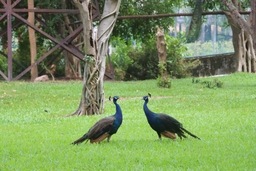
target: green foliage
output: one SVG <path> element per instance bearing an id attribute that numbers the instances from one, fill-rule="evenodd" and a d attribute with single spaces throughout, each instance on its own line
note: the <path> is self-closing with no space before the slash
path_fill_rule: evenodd
<path id="1" fill-rule="evenodd" d="M 177 78 L 181 78 L 190 77 L 191 75 L 192 70 L 196 68 L 201 65 L 202 65 L 201 61 L 199 59 L 189 60 L 182 59 L 176 64 L 178 65 L 174 66 L 175 68 L 172 73 L 173 76 Z"/>
<path id="2" fill-rule="evenodd" d="M 199 60 L 191 61 L 186 61 L 184 60 L 184 56 L 186 56 L 187 47 L 185 45 L 185 39 L 181 37 L 182 38 L 177 38 L 170 36 L 166 35 L 165 38 L 166 38 L 167 50 L 167 64 L 168 72 L 170 72 L 172 76 L 178 78 L 182 78 L 190 76 L 190 71 L 195 68 L 201 64 Z"/>
<path id="3" fill-rule="evenodd" d="M 151 40 L 144 44 L 140 47 L 140 46 L 136 48 L 129 52 L 128 56 L 131 58 L 132 62 L 128 67 L 125 74 L 124 80 L 139 80 L 152 79 L 156 79 L 159 73 L 158 68 L 158 57 L 155 41 Z"/>
<path id="4" fill-rule="evenodd" d="M 213 11 L 225 10 L 227 9 L 225 5 L 222 4 L 224 3 L 220 0 L 216 0 L 214 1 L 208 1 L 205 3 L 204 3 L 203 7 L 205 11 L 210 11 L 208 10 Z M 242 11 L 248 8 L 249 6 L 250 8 L 250 1 L 248 0 L 238 0 L 237 3 L 238 3 L 240 8 L 241 8 L 240 10 Z M 193 0 L 188 0 L 191 2 L 193 2 Z"/>
<path id="5" fill-rule="evenodd" d="M 162 27 L 166 30 L 168 30 L 169 26 L 173 24 L 173 18 L 166 17 L 164 18 L 142 18 L 124 19 L 120 19 L 116 21 L 116 25 L 114 29 L 112 34 L 117 37 L 121 37 L 124 39 L 128 39 L 126 38 L 132 37 L 137 40 L 148 41 L 146 40 L 152 39 L 155 35 L 158 26 Z M 181 1 L 177 0 L 176 1 L 162 0 L 161 2 L 157 1 L 134 1 L 126 0 L 121 3 L 119 15 L 121 16 L 142 15 L 148 15 L 163 14 L 174 13 L 173 8 L 181 3 Z"/>
<path id="6" fill-rule="evenodd" d="M 17 42 L 18 48 L 16 51 L 13 51 L 13 59 L 19 63 L 19 65 L 14 64 L 13 67 L 13 75 L 17 75 L 23 71 L 24 69 L 30 65 L 30 44 L 29 39 L 27 26 L 22 26 L 18 28 L 17 28 L 14 34 L 15 37 L 19 37 L 19 41 Z M 25 77 L 29 77 L 29 74 L 26 74 Z M 24 67 L 21 67 L 22 66 Z"/>
<path id="7" fill-rule="evenodd" d="M 129 56 L 129 52 L 133 50 L 134 50 L 134 48 L 132 44 L 132 41 L 127 41 L 123 40 L 120 38 L 114 38 L 111 42 L 112 47 L 113 51 L 111 55 L 110 55 L 113 65 L 115 72 L 115 79 L 120 80 L 121 80 L 124 78 L 125 72 L 130 64 L 133 62 L 131 58 Z"/>
<path id="8" fill-rule="evenodd" d="M 120 80 L 142 80 L 146 79 L 157 78 L 158 73 L 157 64 L 158 60 L 157 55 L 156 48 L 153 41 L 149 41 L 145 44 L 141 45 L 141 42 L 139 42 L 128 40 L 125 41 L 120 38 L 116 38 L 110 42 L 113 48 L 113 51 L 111 55 L 111 60 L 113 64 L 115 72 L 115 79 Z"/>
<path id="9" fill-rule="evenodd" d="M 222 88 L 224 84 L 223 82 L 216 78 L 217 79 L 211 80 L 197 79 L 193 78 L 192 81 L 192 83 L 199 83 L 203 85 L 204 87 L 212 89 L 218 88 Z"/>
<path id="10" fill-rule="evenodd" d="M 224 6 L 222 1 L 220 0 L 216 0 L 214 1 L 204 1 L 203 5 L 202 6 L 204 10 L 202 11 L 216 11 L 225 10 L 226 8 L 226 6 Z M 238 0 L 237 3 L 239 3 L 241 9 L 240 10 L 242 11 L 249 7 L 250 7 L 250 1 L 248 0 Z M 196 1 L 194 0 L 187 0 L 189 1 L 185 1 L 184 5 L 188 7 L 190 7 L 194 8 Z"/>
<path id="11" fill-rule="evenodd" d="M 159 62 L 158 65 L 159 71 L 159 75 L 157 79 L 157 84 L 159 87 L 170 88 L 171 88 L 171 79 L 169 75 L 168 73 L 167 75 L 167 70 L 166 66 L 167 66 L 165 62 Z"/>
<path id="12" fill-rule="evenodd" d="M 91 56 L 85 56 L 84 59 L 85 61 L 91 64 L 93 64 L 95 62 L 95 58 L 94 58 Z"/>
<path id="13" fill-rule="evenodd" d="M 0 56 L 0 71 L 1 71 L 7 75 L 8 63 L 7 58 L 1 55 Z"/>
<path id="14" fill-rule="evenodd" d="M 124 74 L 124 80 L 137 80 L 154 79 L 158 78 L 159 73 L 158 58 L 158 54 L 155 39 L 151 39 L 141 44 L 138 43 L 133 46 L 129 43 L 128 45 L 119 39 L 116 40 L 120 40 L 115 42 L 114 41 L 116 50 L 111 56 L 111 59 L 114 65 L 115 70 L 117 79 L 122 79 Z M 184 39 L 180 38 L 175 38 L 171 36 L 166 35 L 167 53 L 167 72 L 171 74 L 172 77 L 181 78 L 185 77 L 190 76 L 190 71 L 194 68 L 200 65 L 199 60 L 191 61 L 186 61 L 182 58 L 186 55 L 187 48 L 184 45 Z M 115 43 L 119 41 L 121 43 Z"/>
<path id="15" fill-rule="evenodd" d="M 157 79 L 157 85 L 160 87 L 167 88 L 171 88 L 171 78 L 168 76 L 161 76 L 159 75 Z"/>
<path id="16" fill-rule="evenodd" d="M 164 73 L 166 70 L 166 63 L 164 62 L 159 62 L 158 64 L 159 72 L 160 74 L 164 74 Z"/>
<path id="17" fill-rule="evenodd" d="M 82 82 L 50 82 L 46 83 L 14 82 L 0 82 L 0 131 L 1 137 L 0 152 L 0 170 L 6 171 L 21 170 L 121 170 L 143 170 L 147 171 L 164 170 L 194 170 L 198 171 L 215 170 L 255 170 L 255 161 L 256 147 L 255 128 L 256 116 L 255 112 L 256 82 L 255 74 L 238 73 L 223 77 L 217 77 L 221 82 L 225 82 L 225 87 L 218 89 L 201 88 L 201 84 L 191 84 L 191 78 L 185 79 L 172 79 L 172 90 L 158 87 L 155 80 L 122 82 L 104 82 L 105 97 L 105 114 L 82 117 L 65 117 L 66 115 L 75 111 L 79 104 L 81 96 Z M 160 142 L 157 135 L 149 126 L 142 108 L 143 103 L 142 96 L 147 95 L 149 90 L 152 95 L 148 105 L 152 111 L 166 113 L 179 120 L 185 128 L 200 137 L 202 141 L 189 137 L 183 140 L 171 140 L 164 138 Z M 121 97 L 118 102 L 122 108 L 124 120 L 122 125 L 116 134 L 112 136 L 110 143 L 104 141 L 99 144 L 84 143 L 77 146 L 69 145 L 76 139 L 84 134 L 95 122 L 104 117 L 114 114 L 115 110 L 114 104 L 106 99 L 110 96 L 117 95 Z"/>

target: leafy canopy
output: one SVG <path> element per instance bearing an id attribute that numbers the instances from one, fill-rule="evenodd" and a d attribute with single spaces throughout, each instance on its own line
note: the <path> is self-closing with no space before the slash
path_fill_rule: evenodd
<path id="1" fill-rule="evenodd" d="M 173 18 L 169 17 L 165 17 L 167 18 L 148 18 L 118 19 L 112 35 L 117 37 L 119 36 L 124 39 L 128 39 L 132 38 L 138 40 L 146 41 L 151 38 L 155 36 L 156 30 L 157 27 L 161 27 L 165 29 L 169 29 L 167 28 L 174 23 Z M 124 0 L 121 4 L 120 9 L 119 16 L 145 15 L 150 15 L 163 14 L 174 13 L 173 9 L 180 4 L 180 1 L 178 0 L 171 1 L 167 0 L 154 0 L 150 1 L 140 0 Z"/>

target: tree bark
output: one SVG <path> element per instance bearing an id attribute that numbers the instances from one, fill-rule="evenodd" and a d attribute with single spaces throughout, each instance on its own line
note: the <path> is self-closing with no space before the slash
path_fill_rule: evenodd
<path id="1" fill-rule="evenodd" d="M 196 0 L 195 5 L 196 3 L 194 10 L 192 18 L 190 24 L 189 29 L 186 36 L 187 42 L 188 43 L 189 43 L 193 42 L 197 40 L 200 34 L 202 23 L 202 0 Z"/>
<path id="2" fill-rule="evenodd" d="M 164 36 L 164 31 L 159 28 L 158 29 L 156 34 L 157 40 L 156 44 L 158 51 L 159 65 L 160 75 L 163 79 L 164 78 L 168 75 L 167 72 L 167 65 L 166 61 L 167 55 L 166 48 L 166 44 Z"/>
<path id="3" fill-rule="evenodd" d="M 68 116 L 79 115 L 77 116 L 85 115 L 100 114 L 104 112 L 104 90 L 103 83 L 105 70 L 106 60 L 109 44 L 109 39 L 115 25 L 119 10 L 121 0 L 105 0 L 104 8 L 102 16 L 97 29 L 97 32 L 93 33 L 91 8 L 91 4 L 90 0 L 83 0 L 82 2 L 77 0 L 73 0 L 77 6 L 80 12 L 82 20 L 84 30 L 83 31 L 84 48 L 86 55 L 85 57 L 86 61 L 84 69 L 84 78 L 82 91 L 82 95 L 78 109 L 73 113 Z"/>
<path id="4" fill-rule="evenodd" d="M 251 8 L 250 21 L 251 25 L 250 23 L 251 34 L 253 35 L 252 39 L 253 38 L 254 49 L 256 50 L 256 2 L 255 0 L 251 0 L 250 2 L 251 4 Z"/>
<path id="5" fill-rule="evenodd" d="M 31 64 L 33 64 L 36 60 L 37 52 L 36 41 L 36 37 L 35 32 L 32 28 L 28 27 L 29 38 L 30 46 L 30 52 Z M 38 77 L 38 72 L 37 65 L 35 65 L 35 66 L 31 68 L 31 81 L 34 81 L 35 78 Z M 34 24 L 35 20 L 34 12 L 29 12 L 28 15 L 28 22 L 31 22 L 29 23 Z M 34 9 L 34 0 L 28 0 L 28 9 Z"/>
<path id="6" fill-rule="evenodd" d="M 158 28 L 156 35 L 157 39 L 156 44 L 158 52 L 159 64 L 158 62 L 159 73 L 160 71 L 157 81 L 157 85 L 161 87 L 170 88 L 171 88 L 171 81 L 169 77 L 169 75 L 167 69 L 167 51 L 166 44 L 165 40 L 164 31 L 163 29 Z"/>

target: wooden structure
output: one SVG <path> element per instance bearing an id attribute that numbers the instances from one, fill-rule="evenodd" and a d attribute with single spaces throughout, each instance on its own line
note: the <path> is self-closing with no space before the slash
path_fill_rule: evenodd
<path id="1" fill-rule="evenodd" d="M 8 75 L 5 75 L 0 69 L 0 74 L 5 80 L 10 81 L 14 81 L 19 79 L 25 74 L 30 71 L 33 66 L 37 65 L 41 62 L 47 57 L 51 54 L 58 49 L 60 49 L 58 54 L 51 61 L 55 60 L 58 55 L 64 50 L 68 51 L 70 53 L 81 60 L 84 61 L 85 54 L 73 45 L 72 42 L 76 37 L 76 36 L 82 32 L 83 28 L 82 24 L 78 23 L 79 25 L 73 32 L 60 40 L 58 40 L 47 33 L 43 31 L 33 24 L 29 23 L 23 16 L 27 17 L 28 12 L 33 12 L 36 14 L 44 13 L 47 14 L 79 14 L 79 10 L 59 9 L 21 9 L 15 8 L 22 0 L 17 0 L 13 3 L 12 0 L 0 0 L 0 4 L 4 5 L 4 9 L 0 9 L 0 14 L 2 14 L 0 17 L 0 22 L 7 21 L 7 29 L 0 32 L 0 37 L 7 34 L 7 42 L 8 50 L 7 54 L 0 51 L 0 54 L 4 56 L 8 59 Z M 13 60 L 12 55 L 12 32 L 13 28 L 20 26 L 24 24 L 32 28 L 56 44 L 55 46 L 42 56 L 33 64 L 26 68 L 19 65 L 18 61 Z M 99 9 L 98 1 L 95 0 L 93 6 L 93 20 L 99 20 L 101 15 Z M 12 71 L 13 62 L 23 68 L 22 72 L 14 78 L 13 77 Z M 14 17 L 20 20 L 16 23 L 12 23 L 12 17 Z M 113 79 L 113 75 L 107 73 L 105 74 L 108 78 Z M 36 17 L 36 20 L 40 22 L 45 24 L 45 22 L 40 19 Z"/>

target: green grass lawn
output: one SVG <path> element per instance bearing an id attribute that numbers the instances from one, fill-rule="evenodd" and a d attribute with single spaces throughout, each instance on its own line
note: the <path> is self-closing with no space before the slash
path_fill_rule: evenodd
<path id="1" fill-rule="evenodd" d="M 95 170 L 111 171 L 116 170 L 143 170 L 147 171 L 154 170 L 171 170 L 175 171 L 182 170 L 207 171 L 220 170 L 225 171 L 256 170 L 256 74 L 238 73 L 227 76 L 210 78 L 200 78 L 204 80 L 212 80 L 217 79 L 225 83 L 222 88 L 212 89 L 206 88 L 201 84 L 192 84 L 191 78 L 185 79 L 172 79 L 172 89 L 158 88 L 155 80 L 124 82 L 105 82 L 105 112 L 101 115 L 78 117 L 64 117 L 77 109 L 81 96 L 82 82 L 69 81 L 65 82 L 32 83 L 28 82 L 0 82 L 0 155 L 1 159 L 0 166 L 0 171 L 29 170 L 84 170 L 88 171 Z M 146 95 L 149 91 L 152 95 L 148 105 L 152 111 L 166 113 L 179 120 L 185 128 L 201 138 L 200 141 L 192 137 L 182 140 L 178 139 L 172 140 L 164 138 L 160 142 L 157 135 L 149 126 L 142 108 L 143 103 L 142 96 Z M 117 133 L 112 136 L 110 143 L 104 141 L 99 144 L 84 143 L 77 146 L 70 145 L 70 143 L 82 136 L 95 122 L 101 118 L 114 114 L 116 106 L 106 98 L 115 95 L 120 96 L 119 103 L 123 111 L 123 123 Z"/>

